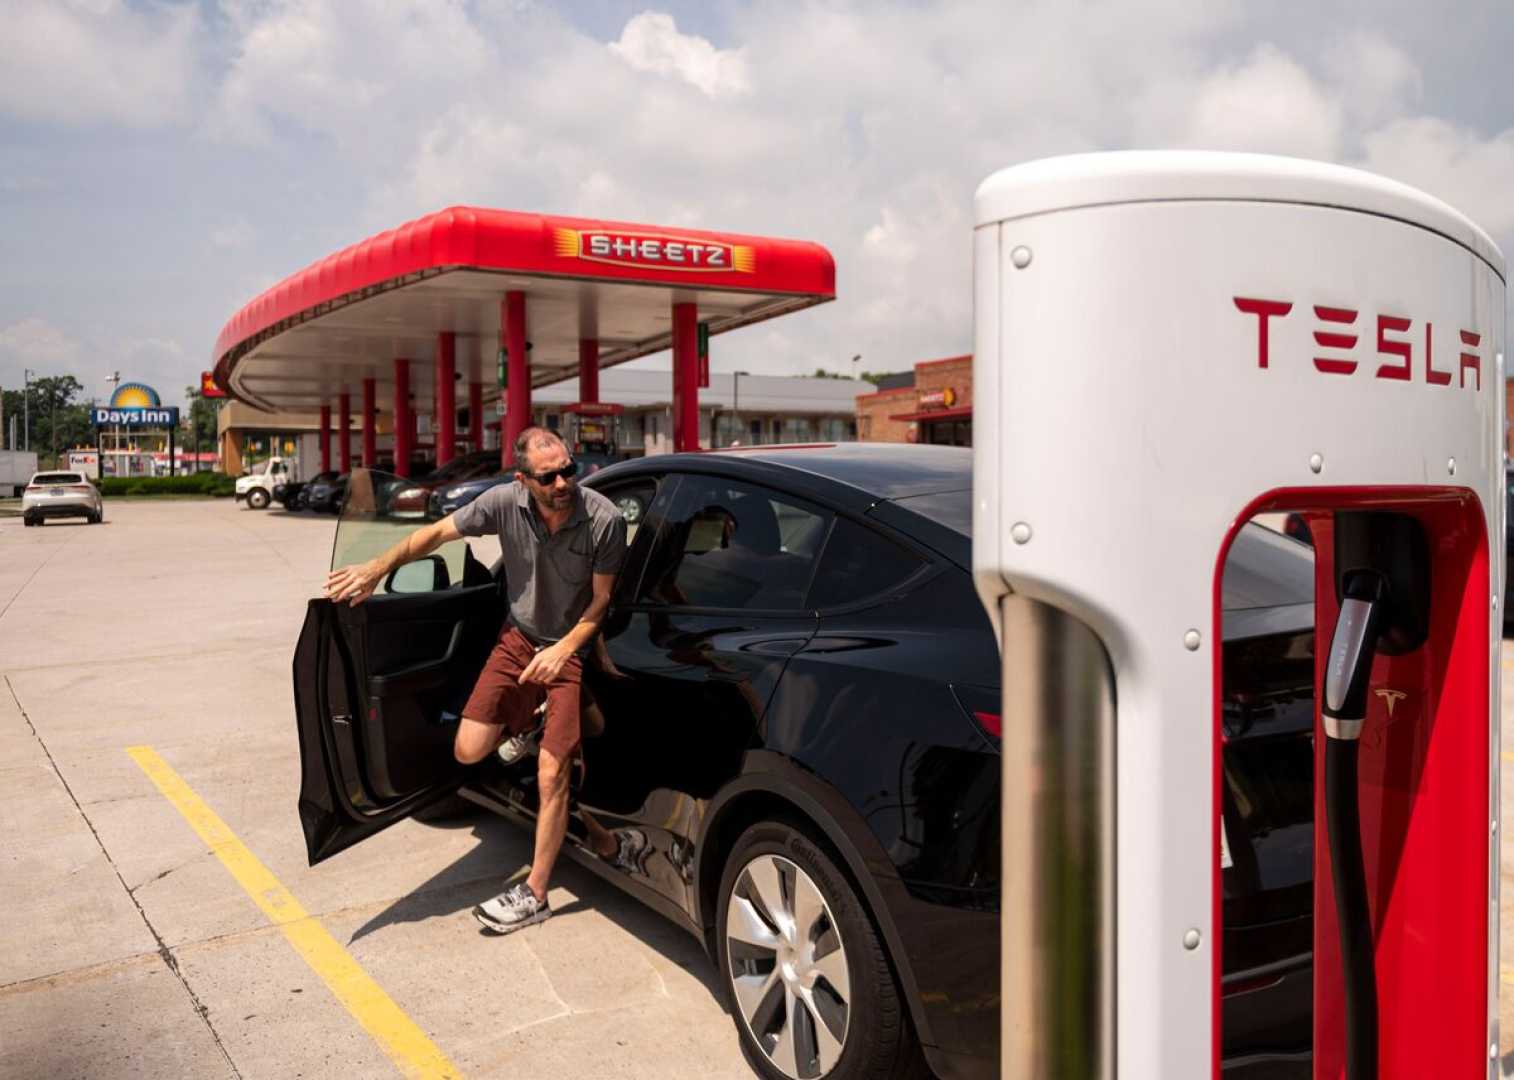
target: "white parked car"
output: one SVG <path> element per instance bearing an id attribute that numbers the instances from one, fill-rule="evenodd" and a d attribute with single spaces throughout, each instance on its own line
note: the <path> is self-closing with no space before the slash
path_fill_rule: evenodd
<path id="1" fill-rule="evenodd" d="M 99 523 L 103 518 L 103 500 L 98 489 L 80 472 L 55 471 L 34 473 L 22 494 L 22 513 L 25 526 L 40 526 L 45 519 L 57 517 L 84 517 L 89 524 Z"/>

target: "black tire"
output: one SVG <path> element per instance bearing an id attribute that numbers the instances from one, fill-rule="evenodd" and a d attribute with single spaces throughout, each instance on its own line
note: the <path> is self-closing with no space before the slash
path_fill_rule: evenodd
<path id="1" fill-rule="evenodd" d="M 829 1022 L 812 1007 L 796 1008 L 795 1055 L 799 1080 L 823 1075 L 828 1080 L 901 1080 L 929 1075 L 884 947 L 855 888 L 827 851 L 799 829 L 782 822 L 762 822 L 748 828 L 738 839 L 727 860 L 719 887 L 715 947 L 723 990 L 749 1064 L 767 1080 L 794 1080 L 794 1075 L 776 1066 L 770 1052 L 781 1051 L 777 1033 L 788 1024 L 779 1018 L 789 996 L 781 979 L 764 993 L 746 992 L 752 1015 L 766 1030 L 760 1043 L 736 987 L 737 972 L 751 985 L 781 968 L 779 951 L 749 946 L 729 936 L 731 906 L 737 900 L 754 910 L 764 908 L 748 869 L 775 869 L 790 901 L 806 888 L 793 872 L 798 869 L 818 891 L 826 906 L 807 933 L 815 958 L 834 957 L 838 938 L 848 992 L 841 996 L 823 976 L 809 986 L 812 1000 L 825 1007 Z M 817 1024 L 843 1029 L 839 1050 L 827 1071 L 823 1071 Z M 789 952 L 795 971 L 816 970 L 800 953 Z M 771 930 L 778 921 L 761 909 L 762 922 Z M 802 951 L 806 934 L 797 935 Z"/>
<path id="2" fill-rule="evenodd" d="M 250 508 L 256 510 L 261 510 L 268 507 L 270 500 L 270 495 L 266 490 L 259 488 L 254 488 L 247 494 L 247 503 Z"/>
<path id="3" fill-rule="evenodd" d="M 40 519 L 28 516 L 23 518 L 25 527 L 35 527 L 41 524 Z"/>

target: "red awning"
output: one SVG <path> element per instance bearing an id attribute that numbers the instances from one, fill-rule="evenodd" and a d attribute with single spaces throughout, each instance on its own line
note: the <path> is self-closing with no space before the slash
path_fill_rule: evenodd
<path id="1" fill-rule="evenodd" d="M 916 421 L 923 422 L 971 419 L 972 415 L 972 406 L 965 406 L 947 409 L 934 409 L 890 416 L 890 419 L 900 421 Z"/>
<path id="2" fill-rule="evenodd" d="M 667 349 L 671 342 L 672 303 L 694 302 L 711 335 L 835 299 L 834 261 L 824 246 L 800 241 L 456 206 L 421 218 L 348 247 L 290 276 L 235 312 L 217 337 L 214 382 L 261 409 L 311 409 L 367 377 L 391 386 L 393 358 L 412 358 L 411 391 L 419 395 L 432 391 L 429 365 L 438 333 L 454 333 L 461 377 L 494 382 L 502 299 L 508 290 L 524 292 L 532 385 L 546 385 L 578 374 L 580 339 L 596 340 L 601 368 Z"/>

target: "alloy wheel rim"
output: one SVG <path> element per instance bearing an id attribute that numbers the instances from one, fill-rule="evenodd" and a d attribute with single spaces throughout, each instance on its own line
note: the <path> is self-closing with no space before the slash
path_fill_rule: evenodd
<path id="1" fill-rule="evenodd" d="M 846 953 L 832 911 L 812 879 L 795 863 L 778 855 L 764 854 L 753 859 L 740 871 L 727 907 L 727 958 L 734 999 L 748 1032 L 774 1067 L 795 1080 L 810 1080 L 827 1075 L 839 1060 L 847 1037 L 852 997 Z"/>

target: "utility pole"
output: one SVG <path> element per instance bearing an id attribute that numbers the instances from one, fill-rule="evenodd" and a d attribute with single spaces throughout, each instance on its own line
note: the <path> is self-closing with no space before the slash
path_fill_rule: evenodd
<path id="1" fill-rule="evenodd" d="M 23 369 L 23 402 L 24 416 L 25 450 L 30 452 L 29 405 L 29 384 L 31 376 L 36 373 L 30 369 Z"/>
<path id="2" fill-rule="evenodd" d="M 104 380 L 112 384 L 112 392 L 110 400 L 113 405 L 115 393 L 121 380 L 120 371 L 116 370 Z M 119 425 L 114 425 L 115 435 L 115 448 L 117 452 L 119 465 L 119 454 L 120 446 Z M 104 476 L 104 454 L 102 438 L 100 469 L 102 480 Z M 129 475 L 129 464 L 126 471 Z"/>

